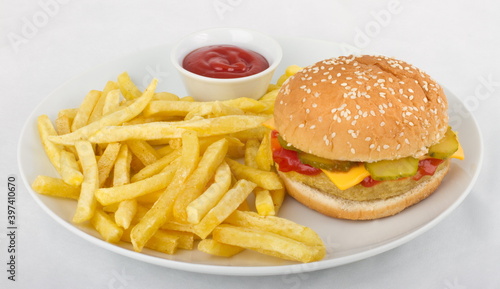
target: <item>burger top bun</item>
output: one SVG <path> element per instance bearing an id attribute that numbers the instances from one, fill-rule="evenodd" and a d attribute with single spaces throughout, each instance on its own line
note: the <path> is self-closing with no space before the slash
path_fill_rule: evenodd
<path id="1" fill-rule="evenodd" d="M 403 61 L 383 56 L 344 56 L 324 60 L 304 68 L 286 81 L 279 91 L 275 105 L 274 119 L 276 128 L 284 139 L 300 150 L 329 159 L 368 162 L 412 156 L 417 158 L 427 153 L 429 146 L 439 141 L 444 135 L 448 127 L 447 102 L 443 89 L 423 71 Z"/>

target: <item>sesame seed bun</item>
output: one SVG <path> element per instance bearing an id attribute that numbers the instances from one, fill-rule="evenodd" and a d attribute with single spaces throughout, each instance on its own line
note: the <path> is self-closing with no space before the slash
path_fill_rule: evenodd
<path id="1" fill-rule="evenodd" d="M 274 119 L 276 128 L 284 139 L 300 150 L 329 159 L 353 161 L 370 162 L 386 159 L 396 159 L 409 156 L 418 158 L 428 153 L 428 147 L 437 142 L 443 137 L 448 127 L 447 102 L 443 89 L 423 71 L 403 61 L 383 56 L 361 55 L 363 56 L 344 56 L 324 60 L 304 68 L 286 81 L 279 91 L 275 104 Z"/>

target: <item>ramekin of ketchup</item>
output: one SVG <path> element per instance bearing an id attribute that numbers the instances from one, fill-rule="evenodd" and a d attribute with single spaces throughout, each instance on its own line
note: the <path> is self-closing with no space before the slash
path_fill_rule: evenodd
<path id="1" fill-rule="evenodd" d="M 282 58 L 282 52 L 281 47 L 277 41 L 266 35 L 256 31 L 237 28 L 217 28 L 194 33 L 183 38 L 171 51 L 171 62 L 179 72 L 189 95 L 200 101 L 224 100 L 241 97 L 246 97 L 256 99 L 260 98 L 265 93 L 274 73 Z"/>

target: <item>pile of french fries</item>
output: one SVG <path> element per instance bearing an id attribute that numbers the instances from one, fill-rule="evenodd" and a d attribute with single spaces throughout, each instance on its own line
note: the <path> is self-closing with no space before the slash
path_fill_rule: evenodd
<path id="1" fill-rule="evenodd" d="M 224 101 L 198 102 L 189 97 L 181 98 L 169 92 L 156 92 L 157 80 L 153 80 L 144 91 L 139 90 L 126 72 L 119 75 L 116 81 L 109 81 L 101 91 L 93 90 L 86 95 L 79 107 L 59 111 L 54 125 L 47 115 L 38 116 L 38 128 L 41 142 L 48 157 L 60 177 L 38 176 L 31 185 L 39 194 L 75 199 L 78 203 L 72 221 L 77 224 L 90 223 L 107 242 L 129 242 L 138 253 L 146 248 L 173 255 L 178 249 L 196 249 L 213 255 L 230 257 L 246 249 L 281 258 L 301 262 L 310 262 L 322 259 L 325 255 L 325 247 L 319 236 L 311 229 L 277 216 L 285 196 L 285 188 L 274 170 L 270 146 L 269 131 L 262 123 L 272 117 L 276 93 L 282 83 L 300 67 L 290 65 L 276 84 L 271 84 L 268 92 L 259 100 L 241 98 Z"/>

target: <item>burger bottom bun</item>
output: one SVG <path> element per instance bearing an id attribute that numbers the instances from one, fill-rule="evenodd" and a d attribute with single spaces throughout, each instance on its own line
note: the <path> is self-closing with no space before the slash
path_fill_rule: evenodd
<path id="1" fill-rule="evenodd" d="M 440 184 L 442 180 L 449 170 L 450 161 L 443 162 L 442 168 L 410 190 L 403 194 L 385 199 L 366 201 L 355 201 L 345 199 L 329 194 L 320 191 L 295 180 L 289 178 L 284 174 L 278 171 L 286 186 L 288 194 L 304 205 L 323 214 L 328 216 L 342 219 L 359 220 L 368 220 L 381 218 L 394 215 L 415 204 L 423 200 L 432 194 Z"/>

